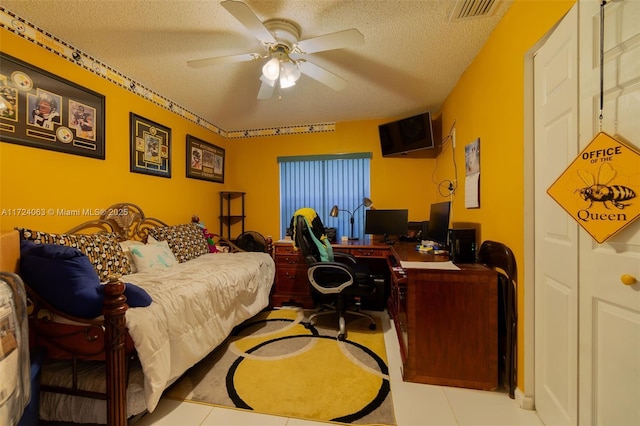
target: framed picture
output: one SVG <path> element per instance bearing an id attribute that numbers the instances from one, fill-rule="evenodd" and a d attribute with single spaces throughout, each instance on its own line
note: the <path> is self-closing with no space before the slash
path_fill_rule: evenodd
<path id="1" fill-rule="evenodd" d="M 105 99 L 102 95 L 0 52 L 0 141 L 100 159 L 105 159 Z"/>
<path id="2" fill-rule="evenodd" d="M 171 177 L 171 129 L 130 112 L 130 171 L 133 172 L 147 174 L 169 178 Z"/>
<path id="3" fill-rule="evenodd" d="M 225 154 L 225 150 L 221 148 L 199 139 L 187 134 L 186 153 L 187 162 L 186 167 L 186 176 L 189 178 L 201 179 L 220 183 L 224 183 Z"/>

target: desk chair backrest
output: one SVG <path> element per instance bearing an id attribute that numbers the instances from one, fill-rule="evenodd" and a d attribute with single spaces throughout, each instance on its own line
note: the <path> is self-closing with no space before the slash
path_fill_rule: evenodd
<path id="1" fill-rule="evenodd" d="M 499 363 L 504 382 L 508 390 L 510 398 L 515 399 L 515 389 L 517 385 L 516 357 L 517 349 L 517 270 L 515 257 L 511 249 L 502 243 L 488 240 L 483 242 L 478 253 L 478 262 L 497 270 L 499 277 L 498 287 L 499 291 L 499 315 L 498 319 L 499 329 Z"/>
<path id="2" fill-rule="evenodd" d="M 511 249 L 502 243 L 488 240 L 483 242 L 480 248 L 478 256 L 479 263 L 485 264 L 498 269 L 506 276 L 511 283 L 517 283 L 517 270 L 515 257 Z"/>
<path id="3" fill-rule="evenodd" d="M 308 264 L 324 261 L 333 261 L 334 259 L 332 248 L 330 242 L 325 233 L 325 229 L 321 220 L 315 211 L 310 208 L 301 208 L 295 212 L 292 218 L 290 226 L 293 232 L 293 238 L 294 246 L 301 250 L 303 256 Z"/>

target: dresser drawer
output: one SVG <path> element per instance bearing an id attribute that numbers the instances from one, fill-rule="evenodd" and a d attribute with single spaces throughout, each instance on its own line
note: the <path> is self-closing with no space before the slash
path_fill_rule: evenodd
<path id="1" fill-rule="evenodd" d="M 302 265 L 306 266 L 306 263 L 303 257 L 299 255 L 289 254 L 277 254 L 274 258 L 277 267 L 285 267 L 295 265 Z"/>
<path id="2" fill-rule="evenodd" d="M 365 247 L 360 248 L 349 248 L 346 252 L 356 257 L 385 257 L 389 254 L 388 250 L 371 248 Z"/>
<path id="3" fill-rule="evenodd" d="M 276 243 L 278 244 L 274 244 L 274 251 L 275 255 L 281 255 L 279 254 L 288 255 L 286 254 L 293 255 L 300 255 L 300 252 L 294 249 L 294 247 L 292 243 Z"/>
<path id="4" fill-rule="evenodd" d="M 309 287 L 310 285 L 308 280 L 307 269 L 306 267 L 302 268 L 278 268 L 276 273 L 275 290 L 278 293 L 296 293 L 307 294 L 310 292 Z"/>

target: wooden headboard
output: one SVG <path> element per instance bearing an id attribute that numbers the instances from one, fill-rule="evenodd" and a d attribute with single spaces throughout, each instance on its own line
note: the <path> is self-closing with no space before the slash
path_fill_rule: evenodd
<path id="1" fill-rule="evenodd" d="M 159 219 L 146 217 L 141 208 L 134 204 L 130 203 L 119 203 L 110 206 L 104 210 L 98 219 L 92 220 L 78 225 L 65 233 L 72 234 L 101 231 L 112 232 L 117 233 L 119 241 L 132 240 L 137 240 L 146 242 L 148 229 L 159 226 L 163 227 L 168 225 Z"/>
<path id="2" fill-rule="evenodd" d="M 129 203 L 119 203 L 106 208 L 98 219 L 85 222 L 66 232 L 68 234 L 98 232 L 115 232 L 120 240 L 136 239 L 146 242 L 148 229 L 157 226 L 167 226 L 167 224 L 158 219 L 146 217 L 142 211 L 137 205 Z M 17 230 L 0 232 L 0 271 L 18 273 L 20 258 L 20 236 Z"/>
<path id="3" fill-rule="evenodd" d="M 67 234 L 82 234 L 100 232 L 116 233 L 120 241 L 131 240 L 147 241 L 149 228 L 169 226 L 164 222 L 155 218 L 146 217 L 141 208 L 131 203 L 119 203 L 110 206 L 103 211 L 99 218 L 85 222 L 65 232 Z M 18 231 L 13 230 L 0 233 L 0 271 L 19 273 L 20 248 L 20 239 Z M 229 247 L 230 251 L 244 251 L 232 242 L 220 236 L 215 235 L 216 242 Z M 265 250 L 270 253 L 272 249 L 272 241 L 268 238 Z"/>

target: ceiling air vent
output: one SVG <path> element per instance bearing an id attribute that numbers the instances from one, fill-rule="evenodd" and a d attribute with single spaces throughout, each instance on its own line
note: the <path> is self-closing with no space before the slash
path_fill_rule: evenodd
<path id="1" fill-rule="evenodd" d="M 453 9 L 449 20 L 453 21 L 474 18 L 487 17 L 492 15 L 495 10 L 499 0 L 457 0 Z"/>

